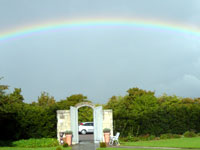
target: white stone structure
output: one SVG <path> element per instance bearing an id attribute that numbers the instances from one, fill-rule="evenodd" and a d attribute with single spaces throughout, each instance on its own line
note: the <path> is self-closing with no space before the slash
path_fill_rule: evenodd
<path id="1" fill-rule="evenodd" d="M 74 133 L 73 134 L 72 144 L 76 144 L 79 143 L 78 128 L 78 109 L 85 106 L 90 107 L 93 109 L 93 113 L 94 131 L 94 142 L 97 143 L 103 141 L 104 141 L 103 133 L 103 129 L 106 128 L 112 129 L 111 130 L 111 135 L 113 135 L 113 117 L 112 110 L 104 110 L 103 111 L 102 106 L 95 107 L 95 105 L 91 103 L 88 102 L 78 103 L 75 107 L 72 107 L 71 105 L 70 110 L 57 110 L 57 137 L 60 142 L 60 134 L 61 132 L 65 132 L 66 130 L 70 130 Z"/>

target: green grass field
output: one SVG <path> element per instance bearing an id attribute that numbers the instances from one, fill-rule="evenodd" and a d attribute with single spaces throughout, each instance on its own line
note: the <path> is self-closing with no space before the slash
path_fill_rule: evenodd
<path id="1" fill-rule="evenodd" d="M 129 148 L 112 148 L 108 147 L 110 148 L 99 148 L 96 150 L 164 150 L 162 149 L 145 149 L 147 148 L 143 149 L 139 149 L 133 148 L 135 149 L 131 148 L 133 149 Z M 171 149 L 163 149 L 166 150 L 173 150 Z M 190 149 L 183 149 L 186 150 L 192 150 Z"/>
<path id="2" fill-rule="evenodd" d="M 0 147 L 0 150 L 56 150 L 56 147 L 52 147 L 40 148 L 28 148 L 14 147 Z M 66 148 L 63 148 L 63 150 L 69 150 L 72 148 L 70 147 Z"/>
<path id="3" fill-rule="evenodd" d="M 174 139 L 158 140 L 146 141 L 130 142 L 121 142 L 121 145 L 126 146 L 137 146 L 154 147 L 165 147 L 182 148 L 200 148 L 200 137 L 195 137 L 193 138 L 182 138 Z"/>

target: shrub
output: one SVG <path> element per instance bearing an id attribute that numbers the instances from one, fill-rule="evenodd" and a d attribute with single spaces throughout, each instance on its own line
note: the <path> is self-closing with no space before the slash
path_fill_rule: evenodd
<path id="1" fill-rule="evenodd" d="M 197 136 L 194 131 L 187 131 L 183 134 L 184 136 L 185 137 L 196 137 Z"/>
<path id="2" fill-rule="evenodd" d="M 33 148 L 40 147 L 54 147 L 59 145 L 58 141 L 57 139 L 49 138 L 43 138 L 41 139 L 34 139 L 22 140 L 16 141 L 12 143 L 14 145 L 12 146 L 19 147 Z"/>
<path id="3" fill-rule="evenodd" d="M 181 138 L 181 135 L 168 133 L 166 134 L 161 134 L 160 139 L 166 139 L 177 138 Z"/>
<path id="4" fill-rule="evenodd" d="M 167 133 L 165 134 L 161 134 L 160 139 L 171 139 L 173 137 L 171 133 Z"/>
<path id="5" fill-rule="evenodd" d="M 138 137 L 138 140 L 137 139 L 134 139 L 134 141 L 138 141 L 139 140 L 144 141 L 154 140 L 156 137 L 154 135 L 146 134 L 147 135 L 142 135 Z"/>
<path id="6" fill-rule="evenodd" d="M 72 131 L 70 130 L 68 130 L 64 133 L 67 134 L 72 134 Z"/>
<path id="7" fill-rule="evenodd" d="M 135 142 L 140 140 L 139 137 L 129 136 L 125 137 L 120 138 L 120 141 L 127 142 Z"/>
<path id="8" fill-rule="evenodd" d="M 2 141 L 0 139 L 0 147 L 12 147 L 13 145 L 12 146 L 12 141 L 4 141 L 6 140 Z"/>
<path id="9" fill-rule="evenodd" d="M 151 134 L 148 138 L 148 140 L 155 140 L 156 136 L 152 135 Z"/>
<path id="10" fill-rule="evenodd" d="M 63 148 L 59 146 L 59 147 L 56 148 L 56 150 L 63 150 Z"/>
<path id="11" fill-rule="evenodd" d="M 110 129 L 108 128 L 104 128 L 103 131 L 104 133 L 109 132 L 110 132 Z"/>
<path id="12" fill-rule="evenodd" d="M 173 134 L 173 138 L 181 138 L 181 135 L 177 134 Z"/>
<path id="13" fill-rule="evenodd" d="M 139 136 L 139 140 L 143 141 L 147 141 L 147 139 L 149 136 L 149 134 L 145 134 L 147 135 L 141 135 Z"/>
<path id="14" fill-rule="evenodd" d="M 106 148 L 106 143 L 104 142 L 100 142 L 100 148 Z"/>
<path id="15" fill-rule="evenodd" d="M 150 137 L 150 135 L 148 134 L 144 135 L 139 136 L 139 139 L 143 141 L 147 141 L 151 139 L 149 139 Z"/>
<path id="16" fill-rule="evenodd" d="M 68 147 L 68 145 L 69 144 L 65 143 L 64 142 L 63 147 Z"/>
<path id="17" fill-rule="evenodd" d="M 155 137 L 154 141 L 155 140 L 160 140 L 160 137 Z"/>

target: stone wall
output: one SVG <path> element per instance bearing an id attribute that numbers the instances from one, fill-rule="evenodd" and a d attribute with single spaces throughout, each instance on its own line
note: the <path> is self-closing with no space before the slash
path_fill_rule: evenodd
<path id="1" fill-rule="evenodd" d="M 106 128 L 112 129 L 111 130 L 111 136 L 113 136 L 113 117 L 112 110 L 110 109 L 106 110 L 103 110 L 103 129 Z M 103 140 L 104 142 L 104 137 Z"/>
<path id="2" fill-rule="evenodd" d="M 65 132 L 67 130 L 71 130 L 71 124 L 70 111 L 68 110 L 57 110 L 57 138 L 60 142 L 60 138 L 59 133 L 61 132 Z"/>

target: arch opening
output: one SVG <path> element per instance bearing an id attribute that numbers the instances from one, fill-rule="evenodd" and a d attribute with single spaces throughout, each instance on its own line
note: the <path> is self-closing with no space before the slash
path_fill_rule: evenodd
<path id="1" fill-rule="evenodd" d="M 79 140 L 77 141 L 82 142 L 87 142 L 85 141 L 93 142 L 94 140 L 94 124 L 93 120 L 94 116 L 94 111 L 93 107 L 84 105 L 84 106 L 77 107 L 78 115 L 78 136 Z"/>

